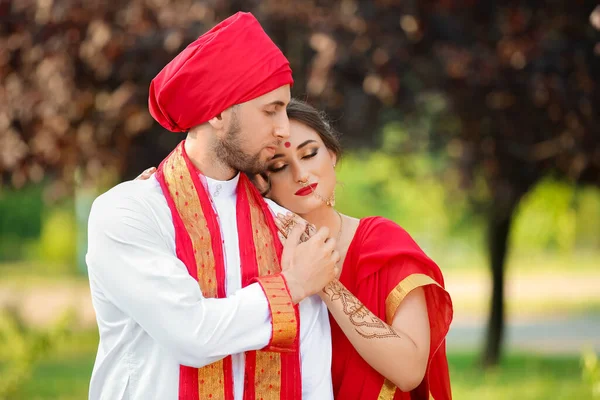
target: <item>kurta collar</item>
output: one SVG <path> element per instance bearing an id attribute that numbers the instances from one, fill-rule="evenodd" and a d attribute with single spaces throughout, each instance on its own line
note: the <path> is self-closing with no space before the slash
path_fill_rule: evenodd
<path id="1" fill-rule="evenodd" d="M 206 180 L 209 192 L 212 198 L 216 199 L 223 198 L 231 197 L 235 195 L 237 187 L 239 181 L 240 173 L 239 173 L 233 178 L 229 180 L 225 181 L 217 180 L 207 177 L 206 176 Z"/>

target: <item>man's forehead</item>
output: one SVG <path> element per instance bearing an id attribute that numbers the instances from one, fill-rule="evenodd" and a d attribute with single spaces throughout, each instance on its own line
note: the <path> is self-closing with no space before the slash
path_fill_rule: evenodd
<path id="1" fill-rule="evenodd" d="M 260 97 L 261 103 L 264 105 L 286 105 L 290 102 L 291 98 L 290 85 L 285 85 L 270 92 Z"/>

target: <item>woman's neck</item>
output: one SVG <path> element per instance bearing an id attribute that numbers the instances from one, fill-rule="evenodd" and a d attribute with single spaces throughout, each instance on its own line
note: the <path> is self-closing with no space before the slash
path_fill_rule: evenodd
<path id="1" fill-rule="evenodd" d="M 324 226 L 328 227 L 330 232 L 330 236 L 335 237 L 337 236 L 341 227 L 340 224 L 340 217 L 337 211 L 332 207 L 324 205 L 308 213 L 304 214 L 299 214 L 303 219 L 316 226 L 318 229 Z"/>

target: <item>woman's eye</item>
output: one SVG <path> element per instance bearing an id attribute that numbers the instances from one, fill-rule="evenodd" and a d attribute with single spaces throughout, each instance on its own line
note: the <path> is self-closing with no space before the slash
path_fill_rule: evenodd
<path id="1" fill-rule="evenodd" d="M 268 168 L 269 171 L 273 173 L 275 173 L 283 170 L 287 165 L 283 164 L 285 165 L 277 166 L 272 166 Z"/>
<path id="2" fill-rule="evenodd" d="M 318 151 L 315 151 L 302 157 L 304 159 L 309 159 L 317 155 Z"/>
<path id="3" fill-rule="evenodd" d="M 265 111 L 266 114 L 270 116 L 273 116 L 277 113 L 274 111 Z"/>

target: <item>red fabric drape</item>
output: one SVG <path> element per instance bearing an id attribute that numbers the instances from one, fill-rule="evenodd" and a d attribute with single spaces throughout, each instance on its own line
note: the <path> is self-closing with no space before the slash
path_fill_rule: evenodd
<path id="1" fill-rule="evenodd" d="M 379 217 L 371 217 L 362 219 L 347 253 L 340 280 L 367 308 L 383 320 L 389 323 L 386 318 L 386 301 L 390 293 L 400 285 L 404 287 L 422 286 L 425 292 L 430 323 L 431 337 L 429 364 L 424 380 L 419 387 L 409 393 L 405 393 L 393 388 L 387 399 L 404 400 L 430 399 L 430 395 L 436 400 L 451 400 L 451 393 L 447 361 L 445 351 L 445 339 L 452 317 L 452 306 L 450 297 L 444 289 L 443 277 L 439 268 L 419 247 L 405 231 L 392 221 Z M 383 390 L 385 379 L 365 362 L 351 344 L 333 318 L 331 317 L 333 349 L 332 373 L 335 399 L 362 400 L 378 399 Z"/>

